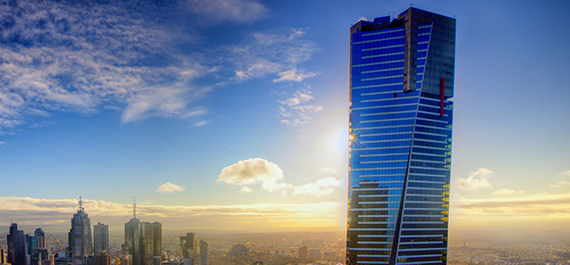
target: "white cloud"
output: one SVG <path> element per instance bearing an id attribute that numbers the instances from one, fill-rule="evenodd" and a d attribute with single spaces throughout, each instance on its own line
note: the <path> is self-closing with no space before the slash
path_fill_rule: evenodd
<path id="1" fill-rule="evenodd" d="M 549 186 L 552 188 L 556 188 L 561 187 L 566 185 L 570 185 L 570 182 L 564 181 L 560 181 L 556 184 L 553 184 Z"/>
<path id="2" fill-rule="evenodd" d="M 560 174 L 568 176 L 570 176 L 570 170 L 562 172 Z"/>
<path id="3" fill-rule="evenodd" d="M 247 42 L 232 46 L 228 48 L 229 52 L 226 60 L 232 63 L 237 68 L 235 71 L 235 79 L 239 81 L 252 78 L 260 78 L 270 74 L 276 74 L 280 77 L 274 80 L 274 82 L 287 81 L 295 81 L 299 82 L 306 78 L 316 75 L 317 74 L 303 69 L 297 71 L 297 65 L 312 58 L 313 54 L 319 50 L 313 42 L 302 39 L 305 31 L 300 30 L 294 30 L 289 36 L 281 34 L 252 33 L 249 37 Z"/>
<path id="4" fill-rule="evenodd" d="M 319 197 L 334 192 L 334 187 L 340 186 L 342 182 L 331 177 L 318 180 L 316 182 L 297 187 L 291 184 L 280 182 L 284 177 L 282 170 L 275 164 L 264 159 L 258 158 L 247 159 L 240 161 L 230 166 L 223 168 L 216 182 L 221 182 L 234 185 L 248 185 L 261 183 L 261 188 L 268 192 L 282 191 L 283 195 L 288 195 L 286 190 L 293 189 L 293 195 L 303 194 Z M 254 192 L 249 187 L 243 186 L 239 193 L 243 193 Z"/>
<path id="5" fill-rule="evenodd" d="M 206 125 L 210 123 L 210 122 L 206 120 L 201 120 L 203 121 L 200 121 L 194 124 L 193 126 L 196 127 L 201 127 Z"/>
<path id="6" fill-rule="evenodd" d="M 240 161 L 232 165 L 223 168 L 216 182 L 222 182 L 234 185 L 246 185 L 258 183 L 262 183 L 262 188 L 267 191 L 271 192 L 279 189 L 286 188 L 289 184 L 279 183 L 276 182 L 283 179 L 283 172 L 277 165 L 264 159 L 258 158 L 252 158 L 250 159 Z"/>
<path id="7" fill-rule="evenodd" d="M 474 171 L 469 174 L 467 178 L 461 178 L 461 176 L 458 180 L 460 187 L 463 188 L 473 190 L 477 190 L 483 188 L 491 188 L 492 186 L 486 178 L 482 176 L 487 176 L 492 174 L 493 172 L 491 170 L 484 168 L 480 168 L 476 171 Z"/>
<path id="8" fill-rule="evenodd" d="M 297 106 L 301 104 L 305 103 L 315 98 L 311 95 L 310 91 L 296 91 L 292 97 L 284 101 L 277 101 L 280 103 L 286 105 L 290 107 Z"/>
<path id="9" fill-rule="evenodd" d="M 250 193 L 254 192 L 254 190 L 246 186 L 242 187 L 242 188 L 239 193 Z"/>
<path id="10" fill-rule="evenodd" d="M 280 122 L 293 126 L 297 126 L 302 125 L 308 122 L 312 119 L 311 115 L 315 113 L 319 112 L 323 110 L 322 106 L 311 105 L 305 104 L 309 101 L 314 99 L 309 90 L 311 86 L 305 86 L 308 88 L 305 90 L 299 90 L 294 93 L 292 97 L 287 99 L 283 101 L 278 101 L 281 105 L 279 107 L 280 113 L 283 118 Z"/>
<path id="11" fill-rule="evenodd" d="M 31 116 L 45 116 L 54 111 L 95 112 L 103 105 L 121 106 L 123 123 L 155 116 L 185 118 L 195 111 L 188 104 L 190 99 L 200 94 L 202 89 L 191 85 L 193 79 L 211 72 L 215 68 L 205 67 L 194 58 L 181 53 L 174 48 L 176 38 L 183 36 L 182 31 L 175 34 L 149 17 L 164 16 L 158 7 L 149 2 L 137 7 L 137 12 L 130 12 L 131 4 L 120 2 L 90 4 L 87 12 L 83 4 L 71 5 L 54 1 L 18 1 L 13 5 L 5 5 L 0 13 L 0 21 L 11 21 L 12 26 L 3 28 L 1 39 L 11 39 L 18 35 L 17 42 L 5 42 L 0 48 L 3 62 L 0 66 L 0 78 L 4 82 L 0 90 L 0 128 L 12 128 L 24 124 Z"/>
<path id="12" fill-rule="evenodd" d="M 246 22 L 259 19 L 263 17 L 268 13 L 268 9 L 262 4 L 256 1 L 246 0 L 188 0 L 188 4 L 195 14 L 217 22 L 223 21 L 240 22 Z"/>
<path id="13" fill-rule="evenodd" d="M 276 74 L 280 77 L 277 79 L 273 79 L 273 82 L 278 82 L 291 81 L 300 82 L 307 78 L 313 77 L 317 74 L 312 72 L 307 72 L 306 70 L 302 69 L 298 71 L 298 70 L 294 68 L 289 70 L 287 70 Z"/>
<path id="14" fill-rule="evenodd" d="M 298 28 L 300 29 L 291 29 L 291 34 L 289 36 L 289 40 L 291 40 L 297 37 L 300 37 L 304 35 L 305 33 L 306 35 L 306 31 L 303 30 L 303 28 Z"/>
<path id="15" fill-rule="evenodd" d="M 511 190 L 507 188 L 502 188 L 504 189 L 500 189 L 492 193 L 494 195 L 504 195 L 521 194 L 525 192 L 522 190 L 518 191 Z"/>
<path id="16" fill-rule="evenodd" d="M 491 170 L 484 168 L 480 168 L 476 171 L 474 171 L 469 174 L 471 176 L 485 176 L 489 175 L 493 173 Z"/>
<path id="17" fill-rule="evenodd" d="M 294 188 L 293 194 L 296 195 L 302 194 L 307 195 L 311 195 L 317 197 L 321 197 L 333 193 L 335 187 L 341 187 L 341 181 L 336 179 L 332 177 L 328 177 L 323 179 L 318 180 L 314 183 L 310 183 L 305 185 Z"/>
<path id="18" fill-rule="evenodd" d="M 185 188 L 179 185 L 170 183 L 171 182 L 168 182 L 162 185 L 157 188 L 156 192 L 166 193 L 170 193 L 178 191 L 184 191 L 185 189 Z"/>
<path id="19" fill-rule="evenodd" d="M 491 188 L 492 186 L 488 181 L 486 178 L 477 178 L 474 176 L 470 176 L 467 178 L 460 178 L 459 181 L 460 187 L 473 190 L 477 190 L 483 188 Z"/>
<path id="20" fill-rule="evenodd" d="M 333 174 L 338 172 L 337 171 L 335 168 L 330 167 L 326 167 L 324 168 L 320 168 L 319 171 L 321 172 Z"/>

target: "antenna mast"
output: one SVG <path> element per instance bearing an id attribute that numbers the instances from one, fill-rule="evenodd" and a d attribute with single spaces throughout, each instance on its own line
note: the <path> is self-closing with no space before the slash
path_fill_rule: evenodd
<path id="1" fill-rule="evenodd" d="M 80 211 L 84 208 L 82 208 L 82 204 L 81 195 L 79 198 L 79 209 Z"/>
<path id="2" fill-rule="evenodd" d="M 133 219 L 136 219 L 136 198 L 137 197 L 133 196 Z"/>

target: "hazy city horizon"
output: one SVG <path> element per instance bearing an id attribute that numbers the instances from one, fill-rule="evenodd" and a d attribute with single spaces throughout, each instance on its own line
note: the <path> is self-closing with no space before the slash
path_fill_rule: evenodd
<path id="1" fill-rule="evenodd" d="M 0 5 L 0 234 L 0 247 L 26 235 L 41 227 L 60 250 L 88 237 L 66 238 L 80 198 L 91 227 L 99 222 L 107 225 L 117 259 L 125 239 L 125 225 L 133 216 L 133 196 L 137 201 L 137 219 L 161 225 L 136 228 L 159 253 L 161 243 L 170 259 L 182 261 L 176 249 L 180 238 L 190 231 L 205 237 L 204 252 L 211 251 L 213 263 L 222 264 L 232 257 L 244 263 L 282 258 L 288 262 L 319 262 L 334 264 L 345 261 L 337 240 L 347 240 L 347 221 L 353 220 L 353 240 L 365 252 L 354 254 L 374 260 L 399 251 L 399 244 L 417 246 L 419 234 L 429 256 L 462 264 L 471 262 L 524 264 L 535 254 L 534 264 L 570 262 L 570 204 L 570 91 L 565 81 L 570 74 L 569 26 L 565 12 L 570 6 L 570 1 L 422 1 L 413 2 L 220 0 L 120 0 L 98 1 L 49 0 L 17 0 Z M 430 22 L 428 14 L 408 29 L 397 17 L 411 9 L 424 10 L 457 22 L 452 26 Z M 303 248 L 302 239 L 314 232 L 328 239 L 318 248 Z M 413 110 L 420 114 L 425 131 L 407 131 Z M 380 32 L 359 34 L 354 51 L 351 31 L 360 23 Z M 437 66 L 427 67 L 430 37 L 435 37 Z M 280 233 L 287 234 L 281 245 L 267 243 Z M 405 189 L 409 174 L 416 190 L 415 195 Z M 163 233 L 166 241 L 151 239 L 150 231 Z M 18 223 L 18 231 L 8 240 L 11 223 Z M 249 234 L 264 243 L 246 245 Z M 358 139 L 361 150 L 351 149 L 350 140 Z M 350 195 L 355 215 L 347 215 Z M 47 253 L 27 253 L 30 260 Z M 422 79 L 430 85 L 423 95 Z M 410 234 L 399 237 L 404 225 Z M 368 130 L 362 138 L 352 132 Z M 39 249 L 34 238 L 28 248 Z M 426 225 L 444 232 L 425 231 Z M 452 42 L 454 59 L 442 53 L 451 52 Z M 353 114 L 362 118 L 352 124 Z"/>

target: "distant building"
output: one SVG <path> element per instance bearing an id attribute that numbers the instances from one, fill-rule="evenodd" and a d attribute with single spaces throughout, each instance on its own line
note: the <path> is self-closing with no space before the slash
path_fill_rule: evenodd
<path id="1" fill-rule="evenodd" d="M 96 260 L 95 265 L 111 265 L 111 255 L 109 254 L 105 251 L 103 251 L 96 255 Z"/>
<path id="2" fill-rule="evenodd" d="M 303 246 L 306 246 L 310 248 L 319 247 L 320 247 L 324 244 L 324 240 L 322 239 L 315 239 L 313 240 L 303 240 L 302 242 Z"/>
<path id="3" fill-rule="evenodd" d="M 194 252 L 195 252 L 194 248 L 195 234 L 190 232 L 188 232 L 186 236 L 184 236 L 180 237 L 180 254 L 181 258 L 184 258 L 194 260 Z"/>
<path id="4" fill-rule="evenodd" d="M 9 230 L 9 234 L 7 236 L 7 255 L 8 263 L 15 265 L 26 265 L 27 253 L 27 249 L 26 238 L 22 230 L 18 230 L 16 223 L 12 223 Z"/>
<path id="5" fill-rule="evenodd" d="M 0 248 L 0 264 L 8 264 L 7 255 L 7 253 L 5 249 L 4 248 Z"/>
<path id="6" fill-rule="evenodd" d="M 37 237 L 28 235 L 25 235 L 27 244 L 27 254 L 30 255 L 31 255 L 34 250 L 38 248 L 38 241 Z"/>
<path id="7" fill-rule="evenodd" d="M 153 265 L 161 265 L 161 258 L 160 256 L 157 256 L 153 257 Z"/>
<path id="8" fill-rule="evenodd" d="M 199 254 L 198 265 L 208 265 L 208 243 L 202 240 L 200 240 L 199 248 L 200 248 Z"/>
<path id="9" fill-rule="evenodd" d="M 103 224 L 99 222 L 97 223 L 98 224 L 93 226 L 94 244 L 94 254 L 97 255 L 104 251 L 108 253 L 109 253 L 109 230 L 108 225 Z"/>
<path id="10" fill-rule="evenodd" d="M 157 222 L 152 223 L 146 222 L 140 222 L 140 220 L 136 218 L 136 203 L 133 206 L 133 218 L 127 223 L 125 223 L 125 243 L 123 247 L 124 254 L 132 255 L 132 265 L 153 265 L 155 256 L 161 257 L 162 251 L 162 228 L 161 223 Z"/>
<path id="11" fill-rule="evenodd" d="M 235 256 L 238 256 L 245 255 L 249 254 L 249 249 L 245 246 L 241 244 L 237 244 L 233 246 L 232 246 L 230 251 L 230 255 L 231 254 Z"/>
<path id="12" fill-rule="evenodd" d="M 308 255 L 308 248 L 305 246 L 303 246 L 299 248 L 299 258 L 300 260 L 304 260 L 307 259 Z"/>
<path id="13" fill-rule="evenodd" d="M 84 210 L 82 206 L 81 197 L 80 197 L 78 210 L 71 220 L 71 227 L 68 238 L 69 238 L 69 245 L 72 257 L 73 265 L 82 265 L 87 264 L 87 259 L 93 255 L 92 234 L 91 232 L 90 219 Z"/>
<path id="14" fill-rule="evenodd" d="M 43 248 L 44 249 L 38 248 L 34 250 L 33 250 L 31 254 L 31 265 L 47 265 L 48 261 L 48 253 L 47 249 Z"/>
<path id="15" fill-rule="evenodd" d="M 42 249 L 46 249 L 47 247 L 46 248 L 45 234 L 42 228 L 38 228 L 34 231 L 34 235 L 37 239 L 37 248 Z"/>
<path id="16" fill-rule="evenodd" d="M 322 254 L 320 249 L 309 249 L 309 258 L 312 259 L 318 259 L 322 258 Z"/>

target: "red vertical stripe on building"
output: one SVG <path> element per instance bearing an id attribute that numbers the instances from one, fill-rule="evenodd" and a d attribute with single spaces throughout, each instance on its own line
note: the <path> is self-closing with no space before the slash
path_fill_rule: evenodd
<path id="1" fill-rule="evenodd" d="M 443 116 L 444 112 L 444 101 L 445 99 L 444 94 L 445 78 L 442 77 L 440 80 L 440 97 L 441 95 L 440 102 L 440 116 Z"/>

